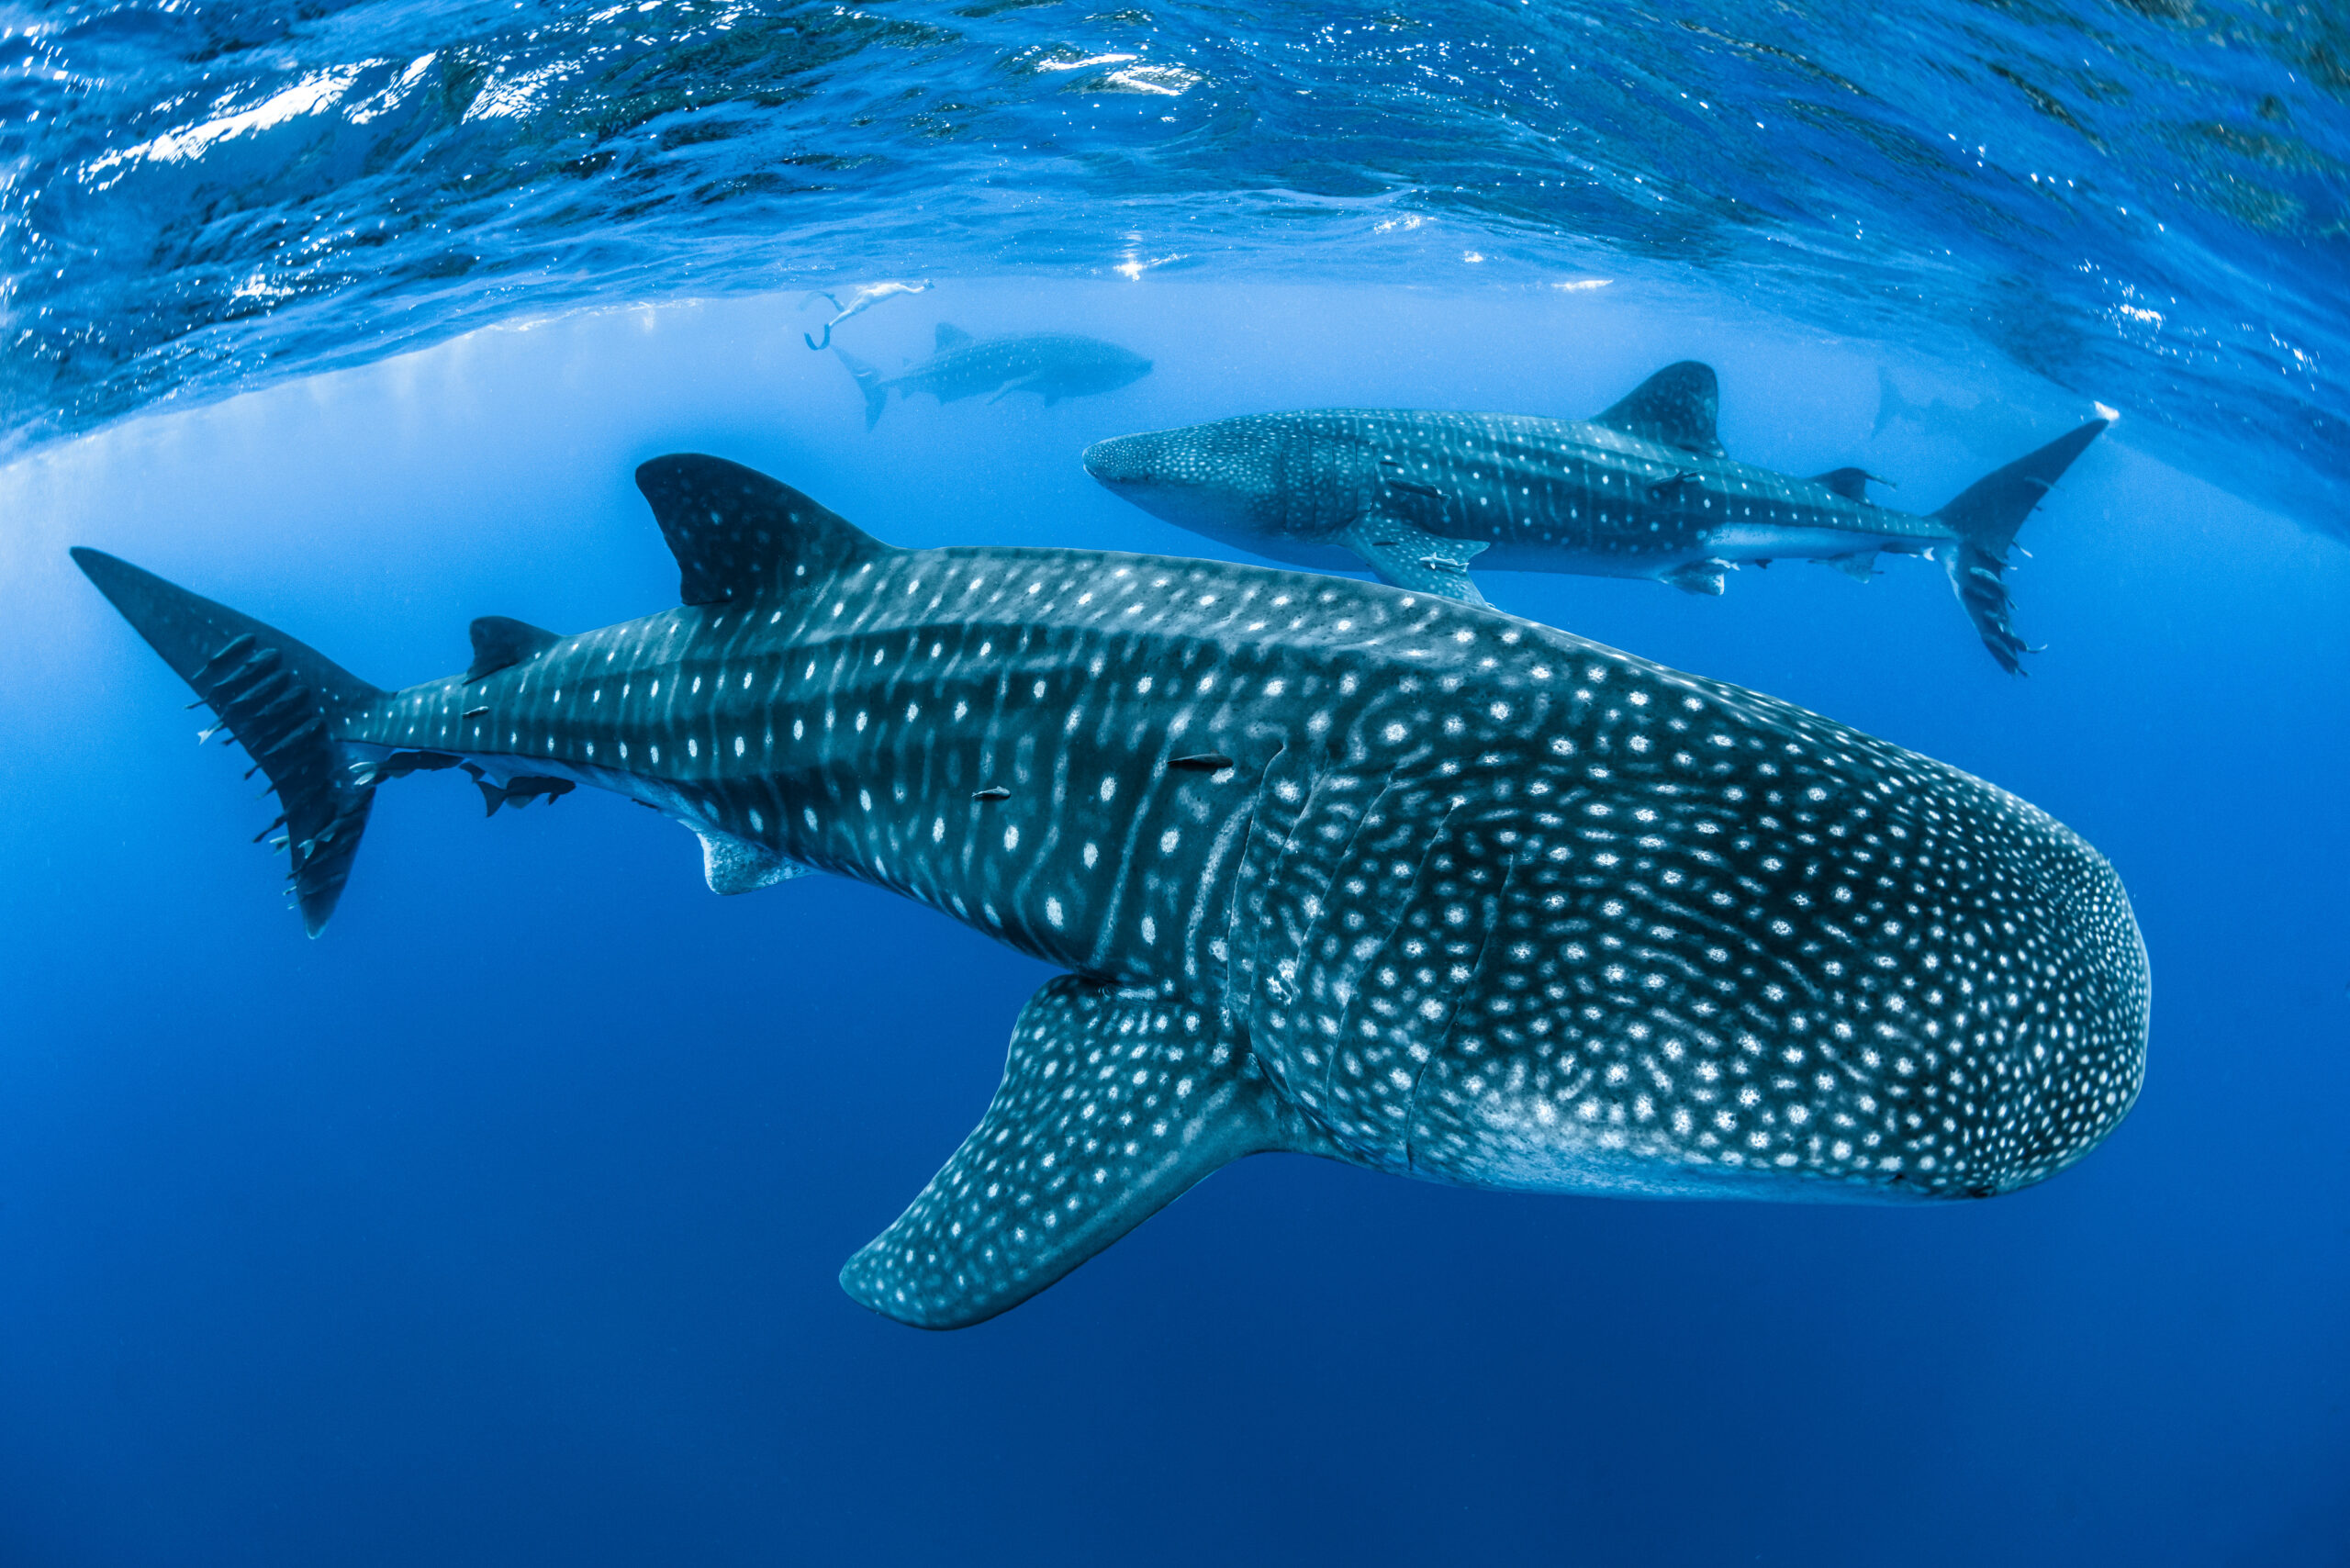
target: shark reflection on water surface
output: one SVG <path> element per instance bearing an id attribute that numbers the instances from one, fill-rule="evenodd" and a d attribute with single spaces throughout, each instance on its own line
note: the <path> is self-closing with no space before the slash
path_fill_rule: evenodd
<path id="1" fill-rule="evenodd" d="M 699 835 L 711 888 L 733 894 L 822 869 L 898 890 L 1068 971 L 1038 991 L 1015 1023 L 1002 1084 L 977 1130 L 900 1218 L 845 1267 L 843 1285 L 873 1311 L 928 1328 L 977 1323 L 1046 1287 L 1225 1162 L 1283 1149 L 1458 1185 L 1637 1195 L 1896 1202 L 1992 1196 L 2042 1180 L 2083 1155 L 2127 1114 L 2143 1077 L 2149 991 L 2143 945 L 2112 868 L 2064 825 L 1990 784 L 1774 699 L 1673 670 L 1451 597 L 1247 566 L 1063 549 L 891 549 L 791 488 L 720 458 L 678 454 L 637 474 L 682 572 L 679 607 L 578 635 L 486 618 L 467 671 L 400 691 L 380 691 L 283 633 L 95 550 L 74 552 L 84 570 L 267 771 L 283 804 L 294 891 L 313 935 L 336 906 L 379 786 L 413 770 L 463 766 L 516 798 L 593 786 L 651 804 Z"/>

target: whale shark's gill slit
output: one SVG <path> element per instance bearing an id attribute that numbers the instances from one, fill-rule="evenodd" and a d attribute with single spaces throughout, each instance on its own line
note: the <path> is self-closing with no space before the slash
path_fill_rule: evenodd
<path id="1" fill-rule="evenodd" d="M 1352 871 L 1363 873 L 1378 896 L 1359 900 L 1357 912 L 1370 911 L 1364 928 L 1331 977 L 1316 977 L 1329 993 L 1345 992 L 1334 1027 L 1319 1050 L 1320 1063 L 1301 1061 L 1304 1080 L 1320 1081 L 1314 1101 L 1326 1130 L 1342 1143 L 1375 1159 L 1376 1138 L 1365 1139 L 1362 1127 L 1347 1126 L 1340 1110 L 1343 1090 L 1337 1078 L 1346 1051 L 1366 1036 L 1360 1026 L 1382 1003 L 1370 997 L 1386 958 L 1401 964 L 1405 957 L 1397 950 L 1408 944 L 1414 913 L 1422 908 L 1433 863 L 1450 847 L 1457 806 L 1448 805 L 1408 862 L 1408 875 L 1395 871 L 1411 841 L 1409 835 L 1389 845 L 1371 845 L 1368 860 L 1350 856 L 1339 863 L 1337 876 Z M 1382 790 L 1382 801 L 1395 787 Z"/>
<path id="2" fill-rule="evenodd" d="M 1197 894 L 1192 902 L 1182 938 L 1182 961 L 1187 980 L 1201 979 L 1200 932 L 1215 901 L 1216 890 L 1222 885 L 1225 929 L 1229 932 L 1238 893 L 1237 879 L 1228 885 L 1222 883 L 1222 868 L 1236 839 L 1245 841 L 1255 818 L 1255 800 L 1252 796 L 1226 816 L 1213 838 L 1199 876 Z M 1227 1002 L 1230 994 L 1228 976 L 1223 991 Z"/>
<path id="3" fill-rule="evenodd" d="M 1449 1057 L 1462 1011 L 1469 999 L 1481 994 L 1480 982 L 1484 980 L 1487 963 L 1495 946 L 1494 939 L 1509 903 L 1509 894 L 1521 863 L 1513 854 L 1505 857 L 1501 885 L 1482 901 L 1483 915 L 1477 951 L 1469 978 L 1452 991 L 1442 1031 L 1430 1042 L 1427 1059 L 1417 1064 L 1406 1099 L 1403 1122 L 1403 1161 L 1405 1170 L 1423 1170 L 1419 1158 L 1423 1095 L 1432 1069 Z"/>

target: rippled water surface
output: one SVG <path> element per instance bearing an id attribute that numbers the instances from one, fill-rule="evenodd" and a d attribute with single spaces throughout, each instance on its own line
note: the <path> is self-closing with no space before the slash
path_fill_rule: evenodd
<path id="1" fill-rule="evenodd" d="M 580 303 L 841 285 L 886 274 L 1144 276 L 1165 268 L 1399 282 L 1453 291 L 1669 276 L 1956 364 L 1999 359 L 2125 411 L 2135 442 L 2237 492 L 2338 532 L 2350 479 L 2345 160 L 2350 154 L 2350 13 L 2283 0 L 2071 0 L 2065 4 L 1418 5 L 1395 8 L 1057 3 L 804 5 L 670 0 L 611 6 L 397 1 L 8 6 L 0 109 L 7 354 L 0 420 L 16 442 L 81 430 L 175 396 L 207 396 Z"/>

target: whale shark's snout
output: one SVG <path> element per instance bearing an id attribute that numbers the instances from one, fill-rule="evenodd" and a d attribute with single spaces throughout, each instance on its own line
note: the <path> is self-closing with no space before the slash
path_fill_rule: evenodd
<path id="1" fill-rule="evenodd" d="M 1080 458 L 1087 472 L 1099 482 L 1111 487 L 1136 486 L 1161 480 L 1161 460 L 1167 439 L 1162 434 L 1149 433 L 1112 438 L 1095 442 L 1085 449 Z"/>

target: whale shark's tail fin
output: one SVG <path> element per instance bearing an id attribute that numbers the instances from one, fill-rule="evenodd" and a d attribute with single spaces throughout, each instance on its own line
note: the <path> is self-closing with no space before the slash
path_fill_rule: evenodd
<path id="1" fill-rule="evenodd" d="M 1904 397 L 1887 370 L 1879 365 L 1877 372 L 1880 398 L 1871 437 L 1882 435 L 1888 426 L 1900 420 L 1918 414 L 1919 410 Z"/>
<path id="2" fill-rule="evenodd" d="M 1199 1033 L 1200 1014 L 1164 996 L 1062 976 L 1046 984 L 1024 1007 L 1015 1027 L 1002 1083 L 982 1122 L 897 1222 L 848 1261 L 840 1278 L 846 1294 L 873 1311 L 917 1327 L 945 1329 L 969 1326 L 1002 1313 L 1054 1283 L 1215 1170 L 1249 1153 L 1315 1147 L 1248 1055 L 1217 1046 Z"/>
<path id="3" fill-rule="evenodd" d="M 199 740 L 220 734 L 241 743 L 279 798 L 284 835 L 275 842 L 292 860 L 289 879 L 310 936 L 319 935 L 338 902 L 371 810 L 374 781 L 355 778 L 340 736 L 349 717 L 374 706 L 386 695 L 285 633 L 100 551 L 75 547 L 71 553 L 77 566 L 217 716 Z"/>
<path id="4" fill-rule="evenodd" d="M 1945 566 L 1956 595 L 1995 660 L 2010 674 L 2024 675 L 2020 655 L 2030 651 L 2012 627 L 2009 613 L 2014 604 L 2003 581 L 2009 549 L 2021 524 L 2058 478 L 2110 421 L 2101 419 L 2091 421 L 1977 481 L 1933 515 L 1958 535 L 1958 543 L 1944 550 Z"/>
<path id="5" fill-rule="evenodd" d="M 876 426 L 886 407 L 888 388 L 877 370 L 841 349 L 834 348 L 834 352 L 852 375 L 865 401 L 867 429 L 870 431 Z"/>

